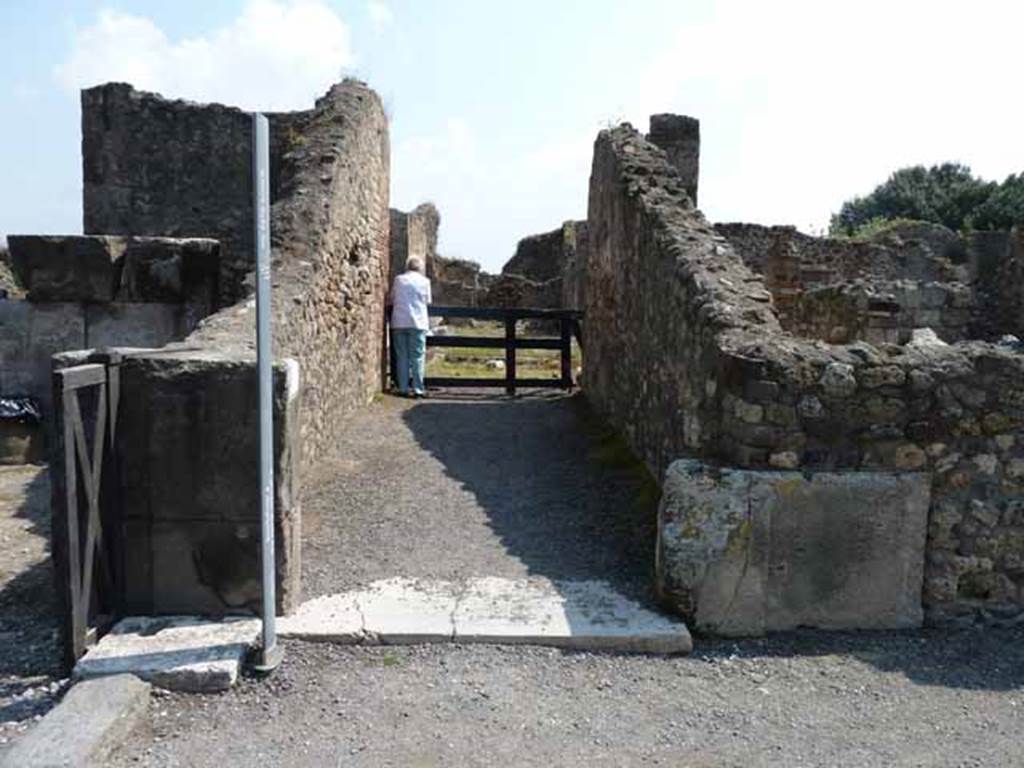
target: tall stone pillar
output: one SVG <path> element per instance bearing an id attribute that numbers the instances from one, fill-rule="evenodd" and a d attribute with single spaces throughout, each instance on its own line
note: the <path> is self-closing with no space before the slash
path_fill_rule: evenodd
<path id="1" fill-rule="evenodd" d="M 646 139 L 665 150 L 671 163 L 681 174 L 687 193 L 696 207 L 697 201 L 699 171 L 700 137 L 699 120 L 687 116 L 671 114 L 659 114 L 650 116 L 650 132 Z"/>

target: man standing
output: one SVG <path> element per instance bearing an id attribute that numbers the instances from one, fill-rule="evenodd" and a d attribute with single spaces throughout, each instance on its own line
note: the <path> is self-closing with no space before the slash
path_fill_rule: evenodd
<path id="1" fill-rule="evenodd" d="M 419 257 L 413 256 L 407 260 L 405 272 L 395 278 L 392 288 L 392 313 L 391 317 L 392 343 L 395 351 L 396 371 L 395 377 L 399 393 L 408 397 L 411 378 L 413 397 L 420 398 L 425 397 L 424 376 L 426 349 L 426 337 L 429 329 L 428 306 L 431 302 L 431 283 L 425 275 L 424 261 Z"/>

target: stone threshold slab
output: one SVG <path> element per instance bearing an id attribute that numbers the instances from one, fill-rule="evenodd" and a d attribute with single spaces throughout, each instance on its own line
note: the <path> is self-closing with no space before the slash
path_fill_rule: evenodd
<path id="1" fill-rule="evenodd" d="M 63 700 L 6 752 L 0 755 L 0 768 L 83 768 L 106 765 L 108 758 L 146 717 L 150 698 L 150 685 L 130 675 L 116 675 L 97 680 L 87 681 L 72 687 Z"/>
<path id="2" fill-rule="evenodd" d="M 226 690 L 235 684 L 247 653 L 257 642 L 262 627 L 259 619 L 229 618 L 220 621 L 188 616 L 165 616 L 161 617 L 135 617 L 123 619 L 78 661 L 74 670 L 75 679 L 87 679 L 122 674 L 131 674 L 158 687 L 170 690 L 193 692 L 213 692 Z"/>
<path id="3" fill-rule="evenodd" d="M 689 653 L 693 643 L 684 621 L 648 610 L 600 581 L 556 582 L 540 579 L 479 578 L 456 582 L 396 578 L 375 582 L 365 589 L 320 597 L 304 603 L 295 615 L 278 619 L 278 631 L 281 637 L 350 644 L 404 644 L 438 642 L 545 645 L 572 649 L 656 653 Z"/>

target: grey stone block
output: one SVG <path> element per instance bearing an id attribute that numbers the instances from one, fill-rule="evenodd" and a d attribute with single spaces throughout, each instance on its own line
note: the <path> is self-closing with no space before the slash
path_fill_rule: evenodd
<path id="1" fill-rule="evenodd" d="M 112 301 L 116 296 L 120 282 L 126 244 L 123 238 L 100 236 L 60 236 L 10 235 L 8 239 L 12 267 L 20 282 L 26 288 L 28 300 L 38 302 L 93 301 L 98 302 Z"/>
<path id="2" fill-rule="evenodd" d="M 200 301 L 212 308 L 215 299 L 220 249 L 219 240 L 195 238 L 135 237 L 128 241 L 119 296 L 120 300 L 131 302 L 181 303 L 189 301 Z"/>
<path id="3" fill-rule="evenodd" d="M 902 628 L 920 626 L 923 616 L 921 597 L 930 479 L 927 474 L 872 472 L 771 472 L 713 468 L 698 461 L 676 461 L 667 472 L 659 518 L 657 570 L 658 590 L 663 600 L 692 621 L 696 629 L 715 634 L 742 636 L 806 626 L 834 629 Z"/>
<path id="4" fill-rule="evenodd" d="M 81 349 L 86 346 L 84 312 L 80 304 L 66 303 L 40 304 L 15 300 L 0 300 L 0 395 L 26 394 L 37 398 L 49 415 L 52 396 L 51 373 L 51 356 L 63 351 Z"/>
<path id="5" fill-rule="evenodd" d="M 211 621 L 189 616 L 167 616 L 163 617 L 135 617 L 123 619 L 77 663 L 73 675 L 78 679 L 100 678 L 115 675 L 132 674 L 163 689 L 191 692 L 216 692 L 226 690 L 237 682 L 241 666 L 249 649 L 255 645 L 262 626 L 258 619 L 226 619 L 222 621 Z"/>
<path id="6" fill-rule="evenodd" d="M 85 306 L 86 328 L 86 347 L 96 349 L 111 347 L 158 348 L 183 338 L 187 333 L 182 304 L 140 303 L 115 302 L 104 304 L 90 304 Z"/>
<path id="7" fill-rule="evenodd" d="M 170 350 L 126 358 L 121 369 L 122 400 L 118 428 L 118 460 L 123 481 L 127 597 L 130 610 L 218 615 L 258 605 L 260 599 L 259 562 L 259 447 L 257 378 L 254 360 L 209 352 Z M 274 453 L 278 609 L 285 613 L 298 602 L 300 563 L 300 512 L 293 491 L 297 438 L 298 398 L 289 395 L 288 366 L 278 365 L 274 377 Z"/>
<path id="8" fill-rule="evenodd" d="M 131 675 L 122 674 L 97 680 L 79 683 L 70 690 L 59 705 L 50 712 L 0 759 L 0 768 L 94 768 L 105 765 L 109 756 L 146 717 L 150 694 L 150 685 Z"/>

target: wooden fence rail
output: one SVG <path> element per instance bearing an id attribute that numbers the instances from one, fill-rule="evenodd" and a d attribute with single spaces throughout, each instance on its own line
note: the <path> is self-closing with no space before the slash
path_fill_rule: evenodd
<path id="1" fill-rule="evenodd" d="M 504 337 L 449 336 L 433 335 L 427 337 L 427 347 L 504 349 L 505 374 L 504 378 L 464 377 L 426 377 L 424 384 L 428 387 L 504 387 L 507 394 L 514 395 L 519 388 L 553 388 L 572 389 L 571 344 L 574 336 L 582 347 L 581 319 L 584 315 L 580 311 L 531 308 L 458 307 L 431 305 L 428 310 L 431 317 L 457 318 L 497 321 L 504 323 Z M 556 350 L 560 352 L 560 374 L 558 378 L 521 378 L 517 376 L 516 351 L 525 349 Z M 559 338 L 521 337 L 517 336 L 517 323 L 522 320 L 551 321 L 559 326 Z"/>

